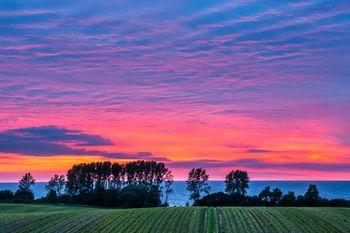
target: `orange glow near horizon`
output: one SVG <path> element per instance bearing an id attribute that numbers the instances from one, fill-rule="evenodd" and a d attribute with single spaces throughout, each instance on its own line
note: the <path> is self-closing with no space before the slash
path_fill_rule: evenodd
<path id="1" fill-rule="evenodd" d="M 66 124 L 60 126 L 70 129 L 78 129 L 87 134 L 100 135 L 113 141 L 114 145 L 84 147 L 90 150 L 124 153 L 129 154 L 140 152 L 150 152 L 156 157 L 164 157 L 168 159 L 169 166 L 173 171 L 176 180 L 185 180 L 189 169 L 188 165 L 184 167 L 172 165 L 173 163 L 190 161 L 196 167 L 196 161 L 211 160 L 222 162 L 228 161 L 229 166 L 221 165 L 216 168 L 211 166 L 207 168 L 212 180 L 222 180 L 227 172 L 233 169 L 239 168 L 247 170 L 253 180 L 348 180 L 348 172 L 342 171 L 321 171 L 304 168 L 289 168 L 282 165 L 279 169 L 278 164 L 299 163 L 345 163 L 349 160 L 345 155 L 350 147 L 338 145 L 334 142 L 334 138 L 320 135 L 319 131 L 327 131 L 327 125 L 315 127 L 310 126 L 300 130 L 294 125 L 281 127 L 277 125 L 270 127 L 269 122 L 250 118 L 227 116 L 218 116 L 213 119 L 205 119 L 206 123 L 192 121 L 183 116 L 131 116 L 127 113 L 125 117 L 118 116 L 113 120 L 102 122 L 89 116 L 81 115 L 82 119 L 90 120 L 77 122 L 73 119 L 67 118 L 63 120 Z M 0 157 L 1 161 L 0 170 L 4 175 L 0 176 L 0 181 L 16 181 L 22 172 L 32 171 L 39 181 L 45 181 L 55 173 L 64 174 L 73 164 L 85 162 L 108 160 L 121 162 L 126 161 L 97 155 L 76 155 L 36 156 L 2 153 Z M 272 167 L 266 166 L 233 164 L 229 161 L 255 159 L 267 164 L 278 165 Z M 40 115 L 30 122 L 31 126 L 42 126 L 36 122 L 41 122 Z M 57 122 L 49 117 L 45 124 L 52 125 Z M 18 124 L 15 128 L 25 128 L 26 124 Z M 91 128 L 90 122 L 99 122 Z M 305 121 L 302 125 L 308 125 Z M 265 130 L 269 130 L 268 135 Z"/>

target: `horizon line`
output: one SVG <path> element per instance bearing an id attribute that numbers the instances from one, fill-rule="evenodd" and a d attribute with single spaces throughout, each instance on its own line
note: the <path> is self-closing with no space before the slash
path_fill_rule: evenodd
<path id="1" fill-rule="evenodd" d="M 281 182 L 350 182 L 350 178 L 349 180 L 250 180 L 250 182 L 276 182 L 280 181 Z M 18 183 L 18 181 L 0 181 L 0 185 L 2 183 Z M 223 182 L 226 180 L 210 180 L 207 182 Z M 43 181 L 39 180 L 41 181 L 37 181 L 34 183 L 46 183 L 49 181 Z M 186 180 L 174 180 L 174 182 L 186 182 Z"/>

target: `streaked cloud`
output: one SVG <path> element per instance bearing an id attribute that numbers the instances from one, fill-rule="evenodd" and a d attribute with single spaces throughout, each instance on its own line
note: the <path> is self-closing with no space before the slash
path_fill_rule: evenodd
<path id="1" fill-rule="evenodd" d="M 297 171 L 303 170 L 310 171 L 335 172 L 345 172 L 349 171 L 350 167 L 350 163 L 320 163 L 314 162 L 282 163 L 277 163 L 265 162 L 261 160 L 257 159 L 239 159 L 235 160 L 228 161 L 212 160 L 197 160 L 193 161 L 173 162 L 169 165 L 175 168 L 186 168 L 190 169 L 194 167 L 215 168 L 224 168 L 231 169 L 244 168 L 249 170 L 260 169 L 260 170 L 273 169 L 279 171 L 286 169 L 291 169 Z"/>
<path id="2" fill-rule="evenodd" d="M 314 172 L 312 163 L 342 163 L 349 160 L 350 76 L 350 2 L 340 0 L 274 1 L 182 1 L 106 1 L 88 0 L 83 2 L 62 0 L 30 2 L 15 0 L 0 2 L 0 124 L 2 153 L 34 154 L 38 156 L 64 154 L 122 158 L 152 158 L 156 155 L 172 161 L 219 160 L 256 159 L 269 163 L 310 163 L 310 171 L 305 170 L 299 177 L 328 178 L 327 172 Z M 17 142 L 9 140 L 9 136 L 17 137 Z M 24 134 L 37 138 L 31 141 Z M 44 128 L 43 125 L 62 126 Z"/>
<path id="3" fill-rule="evenodd" d="M 111 141 L 98 135 L 86 134 L 78 130 L 70 130 L 65 128 L 61 128 L 56 126 L 43 126 L 37 127 L 14 129 L 10 129 L 0 133 L 0 141 L 40 141 L 56 143 L 72 143 L 76 146 L 99 146 L 114 145 Z"/>
<path id="4" fill-rule="evenodd" d="M 139 152 L 135 154 L 115 153 L 98 150 L 89 150 L 81 148 L 74 148 L 76 147 L 101 146 L 114 145 L 110 140 L 97 135 L 83 133 L 78 130 L 71 130 L 54 126 L 40 126 L 42 127 L 37 127 L 13 129 L 0 132 L 0 153 L 17 153 L 23 155 L 41 156 L 80 155 L 102 156 L 106 159 L 154 159 L 160 161 L 166 161 L 167 159 L 163 157 L 157 157 L 149 152 Z"/>

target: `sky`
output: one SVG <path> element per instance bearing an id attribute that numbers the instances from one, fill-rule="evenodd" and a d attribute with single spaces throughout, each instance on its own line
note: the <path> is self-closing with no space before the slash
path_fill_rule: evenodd
<path id="1" fill-rule="evenodd" d="M 211 0 L 190 1 L 178 0 L 160 1 L 36 0 L 0 0 L 0 182 L 17 181 L 23 173 L 30 171 L 38 181 L 47 181 L 54 173 L 63 174 L 75 163 L 107 160 L 125 162 L 137 159 L 155 160 L 166 163 L 175 175 L 175 180 L 184 180 L 192 167 L 206 168 L 212 180 L 221 180 L 233 169 L 245 169 L 253 180 L 350 180 L 350 1 L 309 1 L 253 1 L 247 0 L 229 1 Z"/>

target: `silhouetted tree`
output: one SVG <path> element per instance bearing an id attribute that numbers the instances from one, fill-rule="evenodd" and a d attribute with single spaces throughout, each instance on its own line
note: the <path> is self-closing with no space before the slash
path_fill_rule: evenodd
<path id="1" fill-rule="evenodd" d="M 154 161 L 149 161 L 147 162 L 151 164 L 150 169 L 148 174 L 146 174 L 146 176 L 148 179 L 148 183 L 150 183 L 155 186 L 157 190 L 160 190 L 160 187 L 163 182 L 164 182 L 169 171 L 169 169 L 167 169 L 164 163 L 158 163 Z"/>
<path id="2" fill-rule="evenodd" d="M 32 191 L 30 191 L 18 189 L 15 193 L 14 196 L 14 202 L 19 203 L 30 203 L 34 201 L 34 195 Z"/>
<path id="3" fill-rule="evenodd" d="M 282 198 L 283 193 L 282 192 L 279 188 L 276 188 L 272 190 L 271 195 L 271 199 L 270 201 L 272 205 L 278 205 L 280 202 Z"/>
<path id="4" fill-rule="evenodd" d="M 152 195 L 159 196 L 156 198 L 160 200 L 161 190 L 161 184 L 165 181 L 166 175 L 169 170 L 166 168 L 164 163 L 158 163 L 154 161 L 148 161 L 138 160 L 140 161 L 135 161 L 127 163 L 124 168 L 125 168 L 125 174 L 127 181 L 127 185 L 142 185 L 146 187 L 149 192 L 152 192 Z"/>
<path id="5" fill-rule="evenodd" d="M 0 193 L 0 202 L 3 201 L 11 201 L 14 197 L 14 195 L 12 191 L 10 190 L 1 190 Z"/>
<path id="6" fill-rule="evenodd" d="M 165 177 L 164 194 L 165 192 L 165 201 L 164 203 L 167 207 L 168 205 L 168 199 L 169 195 L 173 192 L 172 185 L 174 181 L 173 182 L 174 175 L 170 172 L 172 171 L 168 171 Z"/>
<path id="7" fill-rule="evenodd" d="M 209 194 L 200 199 L 196 200 L 193 205 L 196 206 L 229 206 L 233 205 L 231 196 L 223 192 L 218 192 L 210 194 Z"/>
<path id="8" fill-rule="evenodd" d="M 73 165 L 73 167 L 67 171 L 67 173 L 66 178 L 67 178 L 65 187 L 66 191 L 69 195 L 77 195 L 79 192 L 79 186 L 80 186 L 79 182 L 80 170 L 80 166 L 78 165 Z"/>
<path id="9" fill-rule="evenodd" d="M 92 199 L 93 204 L 102 205 L 103 205 L 105 197 L 105 191 L 108 187 L 108 181 L 111 174 L 111 164 L 108 160 L 104 162 L 100 162 L 92 163 L 90 165 L 93 170 L 93 183 L 94 187 Z"/>
<path id="10" fill-rule="evenodd" d="M 265 204 L 271 203 L 270 202 L 272 194 L 271 189 L 270 191 L 270 186 L 265 187 L 261 192 L 260 192 L 258 196 L 261 201 Z"/>
<path id="11" fill-rule="evenodd" d="M 109 181 L 111 185 L 111 188 L 118 190 L 119 190 L 124 186 L 125 180 L 125 171 L 124 166 L 119 164 L 120 163 L 113 163 L 111 167 L 111 175 Z"/>
<path id="12" fill-rule="evenodd" d="M 95 167 L 94 163 L 87 164 L 83 163 L 84 164 L 79 164 L 75 165 L 70 169 L 68 171 L 66 177 L 67 178 L 66 185 L 66 189 L 67 193 L 71 195 L 75 195 L 80 194 L 78 195 L 90 194 L 93 192 L 94 184 Z"/>
<path id="13" fill-rule="evenodd" d="M 132 184 L 122 189 L 121 193 L 121 197 L 124 209 L 125 208 L 135 208 L 146 207 L 148 206 L 147 202 L 147 198 L 148 194 L 147 187 L 143 185 L 134 185 Z"/>
<path id="14" fill-rule="evenodd" d="M 304 200 L 307 205 L 313 205 L 317 204 L 320 200 L 319 192 L 316 186 L 317 185 L 310 184 L 312 185 L 309 185 L 308 189 L 304 195 Z"/>
<path id="15" fill-rule="evenodd" d="M 205 169 L 199 168 L 196 169 L 192 168 L 188 175 L 188 178 L 186 182 L 187 186 L 187 190 L 190 191 L 190 199 L 196 201 L 201 197 L 201 193 L 205 193 L 208 194 L 210 189 L 208 185 L 208 183 L 209 175 L 207 174 Z"/>
<path id="16" fill-rule="evenodd" d="M 305 205 L 305 199 L 303 195 L 298 195 L 296 199 L 296 203 L 301 206 L 304 205 Z"/>
<path id="17" fill-rule="evenodd" d="M 94 176 L 93 178 L 95 187 L 99 190 L 104 190 L 107 188 L 108 178 L 110 177 L 111 173 L 111 163 L 108 161 L 104 161 L 106 162 L 99 162 L 93 163 L 91 164 L 94 170 Z"/>
<path id="18" fill-rule="evenodd" d="M 56 203 L 58 200 L 57 194 L 56 190 L 52 189 L 50 189 L 47 194 L 46 199 L 47 202 L 52 203 Z"/>
<path id="19" fill-rule="evenodd" d="M 248 173 L 245 171 L 237 170 L 233 170 L 228 174 L 227 175 L 225 181 L 226 186 L 225 190 L 228 194 L 232 195 L 233 194 L 245 195 L 249 186 L 249 180 Z"/>
<path id="20" fill-rule="evenodd" d="M 23 176 L 19 182 L 19 186 L 18 187 L 20 191 L 27 191 L 31 192 L 31 186 L 35 184 L 35 180 L 31 174 L 32 173 L 27 173 L 24 175 Z"/>
<path id="21" fill-rule="evenodd" d="M 68 194 L 74 197 L 77 201 L 85 204 L 104 205 L 112 205 L 114 206 L 120 204 L 125 200 L 130 200 L 126 198 L 123 199 L 112 195 L 122 195 L 121 191 L 129 185 L 138 186 L 142 186 L 142 189 L 146 188 L 147 194 L 146 201 L 148 206 L 156 206 L 160 205 L 160 199 L 162 192 L 163 182 L 165 182 L 170 171 L 166 168 L 164 163 L 160 163 L 153 161 L 146 161 L 141 160 L 130 162 L 124 165 L 121 165 L 117 163 L 103 162 L 86 163 L 74 165 L 67 173 L 66 190 Z M 137 192 L 140 190 L 136 188 L 132 190 L 136 190 Z"/>
<path id="22" fill-rule="evenodd" d="M 140 166 L 140 162 L 139 164 L 136 162 L 132 162 L 125 164 L 125 167 L 126 181 L 129 185 L 132 184 L 138 184 L 139 182 L 137 178 L 138 177 L 137 174 L 138 167 Z"/>
<path id="23" fill-rule="evenodd" d="M 315 185 L 310 185 L 308 190 L 305 194 L 305 196 L 301 195 L 296 198 L 294 192 L 288 192 L 287 194 L 283 195 L 282 191 L 278 188 L 276 188 L 271 191 L 269 186 L 265 187 L 260 193 L 259 196 L 244 196 L 240 194 L 235 193 L 231 194 L 220 192 L 209 194 L 199 199 L 195 200 L 193 205 L 198 206 L 256 206 L 260 205 L 267 206 L 335 206 L 350 207 L 350 201 L 343 199 L 330 199 L 321 198 Z"/>
<path id="24" fill-rule="evenodd" d="M 284 206 L 294 206 L 296 203 L 296 198 L 294 192 L 288 192 L 288 193 L 282 196 L 280 204 Z"/>
<path id="25" fill-rule="evenodd" d="M 264 205 L 278 205 L 280 202 L 282 198 L 283 193 L 282 192 L 279 188 L 276 188 L 271 191 L 269 185 L 262 190 L 258 196 L 260 200 L 261 200 Z"/>
<path id="26" fill-rule="evenodd" d="M 50 180 L 46 186 L 45 187 L 48 192 L 51 192 L 49 191 L 54 190 L 59 197 L 61 195 L 63 190 L 64 190 L 65 184 L 65 176 L 63 175 L 59 175 L 55 174 Z"/>
<path id="27" fill-rule="evenodd" d="M 115 189 L 116 188 L 112 188 L 105 191 L 105 197 L 103 205 L 109 207 L 119 207 L 123 205 L 121 198 L 121 190 Z"/>

